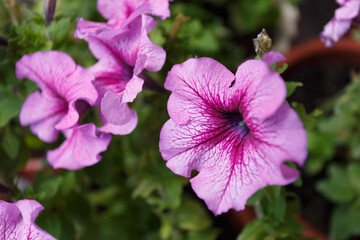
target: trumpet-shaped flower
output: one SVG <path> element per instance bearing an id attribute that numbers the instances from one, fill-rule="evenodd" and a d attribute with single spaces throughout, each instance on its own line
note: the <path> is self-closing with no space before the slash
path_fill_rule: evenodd
<path id="1" fill-rule="evenodd" d="M 89 105 L 94 105 L 98 95 L 96 90 L 92 83 L 94 76 L 88 71 L 79 66 L 65 53 L 53 51 L 48 52 L 39 52 L 32 54 L 23 56 L 16 64 L 16 74 L 18 78 L 28 78 L 36 82 L 41 91 L 37 91 L 33 93 L 25 100 L 20 113 L 20 121 L 23 126 L 30 125 L 32 131 L 42 140 L 46 142 L 52 142 L 57 139 L 59 132 L 63 132 L 67 139 L 59 148 L 48 152 L 48 161 L 55 168 L 77 169 L 97 163 L 100 159 L 99 153 L 105 151 L 112 137 L 108 134 L 99 132 L 93 124 L 79 125 L 81 115 Z"/>
<path id="2" fill-rule="evenodd" d="M 360 5 L 360 0 L 336 0 L 340 6 L 335 12 L 334 17 L 324 26 L 324 30 L 320 34 L 321 39 L 327 47 L 333 46 L 333 42 L 337 42 L 350 28 L 352 22 L 354 18 L 355 18 L 359 15 Z"/>
<path id="3" fill-rule="evenodd" d="M 52 240 L 56 239 L 49 234 L 38 227 L 34 222 L 39 212 L 44 209 L 39 203 L 34 200 L 21 200 L 15 203 L 10 203 L 0 200 L 0 239 L 3 240 Z"/>
<path id="4" fill-rule="evenodd" d="M 113 30 L 102 31 L 97 34 L 92 34 L 84 35 L 85 40 L 88 42 L 90 50 L 99 61 L 89 69 L 95 76 L 94 84 L 99 94 L 99 104 L 102 117 L 107 124 L 101 131 L 108 131 L 117 134 L 124 132 L 131 132 L 136 125 L 137 121 L 137 117 L 136 112 L 128 107 L 127 103 L 133 101 L 138 93 L 142 90 L 144 80 L 137 76 L 145 69 L 151 71 L 157 71 L 161 69 L 165 61 L 165 51 L 160 47 L 152 43 L 148 37 L 146 27 L 151 19 L 143 15 L 134 20 L 126 30 L 122 29 L 117 31 Z"/>
<path id="5" fill-rule="evenodd" d="M 193 169 L 200 173 L 190 180 L 192 187 L 198 196 L 205 201 L 209 209 L 217 215 L 227 211 L 231 208 L 242 210 L 245 206 L 247 199 L 258 190 L 267 185 L 284 185 L 292 182 L 298 177 L 298 171 L 285 165 L 284 161 L 292 161 L 301 166 L 304 162 L 307 154 L 306 145 L 306 133 L 300 120 L 295 112 L 284 101 L 286 94 L 286 88 L 283 80 L 278 73 L 271 71 L 265 62 L 258 60 L 249 60 L 239 66 L 235 76 L 225 67 L 213 59 L 208 58 L 188 59 L 184 64 L 175 65 L 169 73 L 164 87 L 172 92 L 168 102 L 168 110 L 170 117 L 161 130 L 159 147 L 163 158 L 167 161 L 167 166 L 175 173 L 189 178 Z M 275 54 L 271 51 L 268 61 L 273 62 Z"/>

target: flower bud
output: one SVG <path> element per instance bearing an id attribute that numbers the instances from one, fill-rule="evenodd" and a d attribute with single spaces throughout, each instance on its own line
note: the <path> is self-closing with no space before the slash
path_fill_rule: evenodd
<path id="1" fill-rule="evenodd" d="M 272 47 L 272 41 L 270 37 L 266 32 L 264 28 L 259 34 L 258 34 L 256 39 L 253 39 L 255 51 L 258 56 L 262 59 L 263 55 L 268 52 L 271 51 Z"/>
<path id="2" fill-rule="evenodd" d="M 45 17 L 45 21 L 48 25 L 52 21 L 54 16 L 56 5 L 56 0 L 43 0 L 43 9 Z"/>

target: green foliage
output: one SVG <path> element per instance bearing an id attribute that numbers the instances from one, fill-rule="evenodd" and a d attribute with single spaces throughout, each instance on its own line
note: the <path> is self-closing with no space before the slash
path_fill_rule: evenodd
<path id="1" fill-rule="evenodd" d="M 301 236 L 304 229 L 300 223 L 294 218 L 294 214 L 298 212 L 300 208 L 300 203 L 298 198 L 292 193 L 286 192 L 279 186 L 269 186 L 260 190 L 251 197 L 248 201 L 248 205 L 254 206 L 258 218 L 247 225 L 238 237 L 237 240 L 249 240 L 247 239 L 256 240 L 267 239 L 271 240 L 280 239 L 308 239 Z"/>
<path id="2" fill-rule="evenodd" d="M 359 94 L 360 86 L 360 79 L 358 75 L 353 77 L 353 81 L 338 95 L 329 101 L 326 106 L 324 115 L 319 118 L 317 126 L 308 132 L 309 145 L 309 157 L 306 167 L 307 172 L 311 174 L 316 174 L 323 170 L 326 165 L 327 178 L 323 179 L 316 184 L 317 190 L 328 199 L 336 204 L 331 217 L 330 226 L 330 238 L 336 240 L 348 239 L 351 236 L 360 234 L 358 226 L 360 210 L 359 204 L 360 200 L 360 167 L 359 142 L 360 100 Z"/>

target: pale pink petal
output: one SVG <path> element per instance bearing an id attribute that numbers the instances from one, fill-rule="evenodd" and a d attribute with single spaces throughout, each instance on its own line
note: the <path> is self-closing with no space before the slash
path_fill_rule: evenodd
<path id="1" fill-rule="evenodd" d="M 285 59 L 284 55 L 282 53 L 273 51 L 271 51 L 269 52 L 264 55 L 262 60 L 269 66 L 278 62 L 284 61 Z"/>
<path id="2" fill-rule="evenodd" d="M 126 72 L 138 74 L 144 69 L 151 71 L 159 71 L 165 62 L 166 55 L 164 50 L 160 47 L 152 43 L 148 37 L 146 27 L 148 24 L 149 18 L 145 16 L 141 16 L 134 20 L 130 25 L 130 29 L 126 31 L 104 31 L 96 35 L 90 35 L 85 39 L 89 42 L 89 47 L 95 57 L 104 62 L 101 66 L 106 66 L 106 63 L 112 62 L 112 65 L 117 65 L 124 70 L 120 72 Z"/>
<path id="3" fill-rule="evenodd" d="M 67 112 L 67 105 L 63 99 L 57 98 L 43 94 L 37 91 L 28 96 L 23 105 L 20 112 L 20 122 L 22 126 L 31 125 L 32 132 L 38 136 L 42 140 L 49 143 L 55 141 L 58 135 L 58 131 L 54 127 L 61 119 Z"/>
<path id="4" fill-rule="evenodd" d="M 137 114 L 134 110 L 129 108 L 127 102 L 122 101 L 121 97 L 118 95 L 111 92 L 107 92 L 102 99 L 101 102 L 100 109 L 101 107 L 101 112 L 105 118 L 107 122 L 108 122 L 115 125 L 123 125 L 129 122 L 134 118 L 136 118 Z"/>
<path id="5" fill-rule="evenodd" d="M 111 23 L 116 22 L 120 23 L 125 21 L 128 19 L 133 19 L 142 14 L 149 14 L 157 16 L 164 20 L 166 18 L 170 16 L 169 5 L 168 0 L 98 0 L 98 4 L 97 6 L 98 10 L 106 19 L 110 20 Z"/>
<path id="6" fill-rule="evenodd" d="M 260 189 L 268 185 L 285 185 L 295 181 L 298 176 L 298 172 L 284 165 L 280 166 L 267 165 L 262 167 L 266 169 L 262 169 L 256 164 L 261 164 L 261 157 L 255 152 L 246 151 L 246 146 L 244 146 L 244 151 L 237 160 L 238 164 L 227 162 L 223 164 L 212 167 L 204 167 L 198 175 L 190 180 L 191 185 L 198 197 L 204 200 L 210 210 L 216 215 L 226 212 L 230 209 L 234 209 L 238 211 L 244 209 L 247 201 L 252 195 Z"/>
<path id="7" fill-rule="evenodd" d="M 97 91 L 91 82 L 94 78 L 92 74 L 88 71 L 75 64 L 71 57 L 64 53 L 52 51 L 46 52 L 39 52 L 32 54 L 23 56 L 16 64 L 16 74 L 18 78 L 29 78 L 37 83 L 42 92 L 31 95 L 25 103 L 21 114 L 20 115 L 22 125 L 26 125 L 37 124 L 49 117 L 57 115 L 62 115 L 59 123 L 53 122 L 57 130 L 70 128 L 78 122 L 79 118 L 79 114 L 75 106 L 76 101 L 81 100 L 88 102 L 88 104 L 93 105 L 98 97 Z M 39 129 L 39 131 L 47 131 L 43 130 Z M 52 136 L 55 134 L 49 134 Z M 50 141 L 48 138 L 46 141 Z"/>
<path id="8" fill-rule="evenodd" d="M 74 33 L 74 37 L 77 38 L 84 39 L 90 34 L 95 34 L 95 35 L 99 34 L 104 31 L 111 29 L 110 26 L 105 23 L 99 22 L 95 22 L 84 20 L 83 18 L 79 18 L 77 23 L 77 27 Z"/>
<path id="9" fill-rule="evenodd" d="M 325 25 L 324 28 L 323 32 L 320 33 L 320 36 L 321 40 L 325 43 L 326 47 L 331 47 L 333 46 L 333 42 L 337 42 L 350 28 L 352 20 L 339 20 L 333 19 Z"/>
<path id="10" fill-rule="evenodd" d="M 341 20 L 353 19 L 354 18 L 359 15 L 360 1 L 350 1 L 346 3 L 345 4 L 345 5 L 335 10 L 335 18 Z"/>
<path id="11" fill-rule="evenodd" d="M 267 153 L 267 155 L 274 155 L 273 159 L 279 164 L 285 161 L 291 161 L 296 163 L 300 166 L 303 166 L 307 156 L 307 137 L 306 132 L 302 123 L 295 111 L 289 107 L 287 103 L 283 103 L 274 115 L 262 121 L 257 121 L 255 118 L 253 122 L 247 123 L 248 127 L 252 129 L 257 129 L 252 132 L 253 137 L 257 142 L 257 146 Z"/>
<path id="12" fill-rule="evenodd" d="M 183 63 L 174 66 L 168 74 L 164 87 L 173 92 L 170 97 L 168 103 L 168 111 L 171 118 L 176 124 L 184 124 L 192 117 L 198 116 L 203 114 L 208 115 L 212 109 L 214 112 L 217 108 L 222 109 L 228 109 L 231 104 L 227 103 L 227 98 L 226 93 L 234 80 L 235 80 L 235 76 L 221 64 L 210 58 L 200 58 L 196 59 L 190 59 Z"/>
<path id="13" fill-rule="evenodd" d="M 350 28 L 353 19 L 359 15 L 360 5 L 360 1 L 358 0 L 343 1 L 339 0 L 338 3 L 342 6 L 336 10 L 333 18 L 324 26 L 324 30 L 320 34 L 321 40 L 325 43 L 326 47 L 332 47 L 334 42 L 337 42 Z"/>
<path id="14" fill-rule="evenodd" d="M 96 128 L 94 124 L 87 124 L 81 125 L 73 129 L 67 131 L 71 132 L 67 134 L 67 138 L 62 144 L 59 148 L 47 152 L 47 157 L 48 161 L 54 169 L 62 168 L 70 170 L 75 170 L 90 166 L 95 164 L 101 160 L 101 156 L 98 154 L 105 151 L 111 139 L 111 135 L 106 133 L 98 133 Z"/>
<path id="15" fill-rule="evenodd" d="M 4 201 L 0 200 L 0 240 L 10 240 L 14 239 L 19 240 L 56 240 L 52 236 L 38 227 L 34 222 L 39 212 L 43 210 L 43 207 L 39 203 L 34 200 L 21 200 L 15 203 L 8 203 Z"/>
<path id="16" fill-rule="evenodd" d="M 278 73 L 271 71 L 265 63 L 259 60 L 249 60 L 239 66 L 236 73 L 236 80 L 234 85 L 232 88 L 234 98 L 241 98 L 240 103 L 240 111 L 246 122 L 250 118 L 265 119 L 275 113 L 275 112 L 282 104 L 286 96 L 286 87 L 284 81 Z"/>
<path id="17" fill-rule="evenodd" d="M 105 121 L 107 120 L 103 120 L 104 125 L 103 126 L 99 128 L 99 131 L 106 133 L 110 133 L 116 135 L 127 135 L 131 133 L 136 127 L 138 120 L 137 113 L 136 115 L 123 125 L 115 125 L 108 122 Z"/>

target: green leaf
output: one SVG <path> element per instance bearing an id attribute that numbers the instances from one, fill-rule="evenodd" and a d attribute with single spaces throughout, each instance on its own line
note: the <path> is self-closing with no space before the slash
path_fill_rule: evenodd
<path id="1" fill-rule="evenodd" d="M 183 187 L 182 189 L 181 179 L 178 177 L 174 175 L 174 176 L 167 177 L 163 182 L 163 190 L 166 196 L 164 199 L 165 200 L 169 203 L 169 207 L 172 208 L 176 208 L 180 205 L 182 193 Z"/>
<path id="2" fill-rule="evenodd" d="M 62 196 L 66 196 L 72 191 L 74 186 L 75 186 L 76 182 L 76 178 L 75 173 L 74 171 L 69 171 L 65 174 L 63 175 L 63 179 L 59 188 L 59 192 Z"/>
<path id="3" fill-rule="evenodd" d="M 54 175 L 46 176 L 43 172 L 39 172 L 36 177 L 35 180 L 34 186 L 34 190 L 37 195 L 38 200 L 41 201 L 47 200 L 52 198 L 57 194 L 63 179 L 61 176 L 52 176 Z"/>
<path id="4" fill-rule="evenodd" d="M 1 99 L 0 102 L 0 127 L 4 127 L 11 119 L 17 116 L 18 116 L 19 113 L 22 105 L 22 101 L 14 95 L 7 95 L 7 96 Z"/>
<path id="5" fill-rule="evenodd" d="M 211 221 L 209 217 L 207 212 L 202 205 L 198 202 L 187 200 L 186 199 L 178 209 L 176 209 L 176 221 L 179 227 L 185 230 L 194 231 L 199 231 L 207 229 L 211 225 Z"/>
<path id="6" fill-rule="evenodd" d="M 359 221 L 360 223 L 360 204 L 354 205 L 349 204 L 345 204 L 337 207 L 333 213 L 331 220 L 330 227 L 330 240 L 341 240 L 348 239 L 352 235 L 360 234 Z"/>
<path id="7" fill-rule="evenodd" d="M 287 90 L 287 94 L 286 98 L 287 97 L 291 96 L 296 89 L 298 87 L 302 87 L 303 85 L 303 83 L 301 82 L 285 82 L 286 84 Z M 283 65 L 282 69 L 284 67 Z"/>
<path id="8" fill-rule="evenodd" d="M 47 232 L 57 239 L 59 239 L 60 236 L 62 231 L 60 222 L 58 218 L 57 214 L 54 213 L 47 209 L 46 209 L 42 211 L 36 219 L 36 223 L 39 227 Z"/>
<path id="9" fill-rule="evenodd" d="M 218 229 L 207 229 L 209 230 L 199 231 L 193 231 L 189 232 L 188 239 L 189 240 L 216 240 L 220 232 Z"/>
<path id="10" fill-rule="evenodd" d="M 172 224 L 171 223 L 170 219 L 167 218 L 169 217 L 162 217 L 161 220 L 161 225 L 159 230 L 159 234 L 161 239 L 169 239 L 170 236 L 172 232 L 173 228 Z"/>
<path id="11" fill-rule="evenodd" d="M 320 192 L 330 200 L 336 203 L 346 203 L 351 201 L 355 198 L 355 193 L 352 188 L 349 181 L 346 170 L 342 167 L 334 164 L 328 168 L 329 179 L 321 180 L 323 181 L 318 182 L 317 186 L 317 190 Z"/>
<path id="12" fill-rule="evenodd" d="M 280 67 L 282 68 L 277 69 L 277 71 L 280 75 L 281 74 L 288 68 L 288 64 L 286 63 L 285 63 Z M 287 96 L 287 97 L 291 95 L 292 93 Z M 299 83 L 301 82 L 296 82 Z M 301 85 L 302 87 L 302 82 Z"/>
<path id="13" fill-rule="evenodd" d="M 360 163 L 356 162 L 351 162 L 347 167 L 347 172 L 349 179 L 351 187 L 357 192 L 358 196 L 360 196 Z"/>
<path id="14" fill-rule="evenodd" d="M 19 145 L 20 145 L 19 141 L 15 135 L 11 133 L 12 132 L 8 129 L 6 129 L 1 143 L 2 147 L 4 150 L 8 155 L 10 157 L 13 159 L 14 159 L 17 157 L 19 149 Z"/>
<path id="15" fill-rule="evenodd" d="M 245 227 L 237 238 L 237 240 L 263 240 L 268 235 L 266 230 L 267 224 L 264 220 L 265 219 L 258 219 L 254 220 L 245 226 Z"/>

